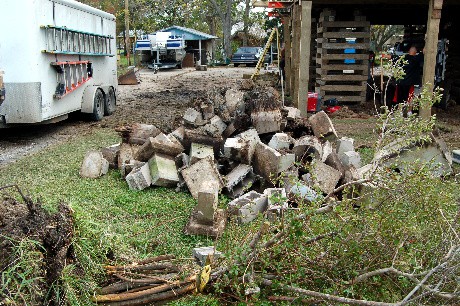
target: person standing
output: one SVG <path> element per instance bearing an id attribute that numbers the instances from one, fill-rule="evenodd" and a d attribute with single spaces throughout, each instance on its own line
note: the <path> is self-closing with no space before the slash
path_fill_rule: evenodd
<path id="1" fill-rule="evenodd" d="M 405 73 L 404 78 L 398 81 L 397 84 L 396 103 L 404 103 L 406 102 L 410 104 L 414 94 L 414 90 L 416 85 L 421 85 L 421 81 L 423 61 L 423 53 L 417 53 L 417 49 L 414 45 L 409 49 L 409 53 L 405 55 L 404 59 L 406 63 L 404 64 L 403 69 Z"/>

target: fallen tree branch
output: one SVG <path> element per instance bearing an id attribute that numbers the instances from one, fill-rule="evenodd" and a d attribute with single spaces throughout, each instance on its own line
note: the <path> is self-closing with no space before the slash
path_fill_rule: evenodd
<path id="1" fill-rule="evenodd" d="M 357 284 L 362 282 L 366 280 L 371 277 L 385 274 L 390 273 L 392 273 L 401 276 L 412 278 L 420 277 L 426 275 L 429 271 L 422 272 L 417 274 L 411 274 L 403 272 L 398 270 L 393 267 L 388 267 L 390 268 L 386 268 L 380 269 L 365 273 L 355 278 L 351 283 L 353 284 Z"/>

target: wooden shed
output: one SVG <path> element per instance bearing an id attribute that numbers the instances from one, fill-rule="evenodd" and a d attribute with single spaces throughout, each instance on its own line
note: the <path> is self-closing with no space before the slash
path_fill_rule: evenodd
<path id="1" fill-rule="evenodd" d="M 286 88 L 293 98 L 295 104 L 306 116 L 306 103 L 309 90 L 317 90 L 326 97 L 338 96 L 345 101 L 361 102 L 363 98 L 363 91 L 366 85 L 367 71 L 366 65 L 368 54 L 371 25 L 405 25 L 408 30 L 410 25 L 423 25 L 426 30 L 424 48 L 423 84 L 430 83 L 431 89 L 435 81 L 435 73 L 439 39 L 449 39 L 449 46 L 445 79 L 441 84 L 447 94 L 460 101 L 460 41 L 454 33 L 459 27 L 460 19 L 455 17 L 460 7 L 460 0 L 318 0 L 308 1 L 298 0 L 296 1 L 253 1 L 253 5 L 278 9 L 283 19 L 285 33 L 291 33 L 285 36 L 286 56 Z M 431 114 L 431 109 L 423 109 L 420 114 L 425 117 Z M 352 36 L 354 40 L 343 40 Z"/>

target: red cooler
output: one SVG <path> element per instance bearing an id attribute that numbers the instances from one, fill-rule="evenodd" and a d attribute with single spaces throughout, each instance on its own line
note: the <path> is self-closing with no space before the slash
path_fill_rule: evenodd
<path id="1" fill-rule="evenodd" d="M 307 110 L 309 112 L 316 112 L 320 110 L 320 97 L 318 93 L 310 92 L 308 93 Z"/>

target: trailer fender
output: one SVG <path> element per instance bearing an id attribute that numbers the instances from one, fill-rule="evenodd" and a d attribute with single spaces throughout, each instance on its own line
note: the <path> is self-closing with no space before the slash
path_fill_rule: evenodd
<path id="1" fill-rule="evenodd" d="M 96 91 L 100 88 L 97 86 L 87 86 L 85 90 L 82 97 L 81 112 L 84 113 L 93 113 L 94 107 L 94 100 Z"/>

